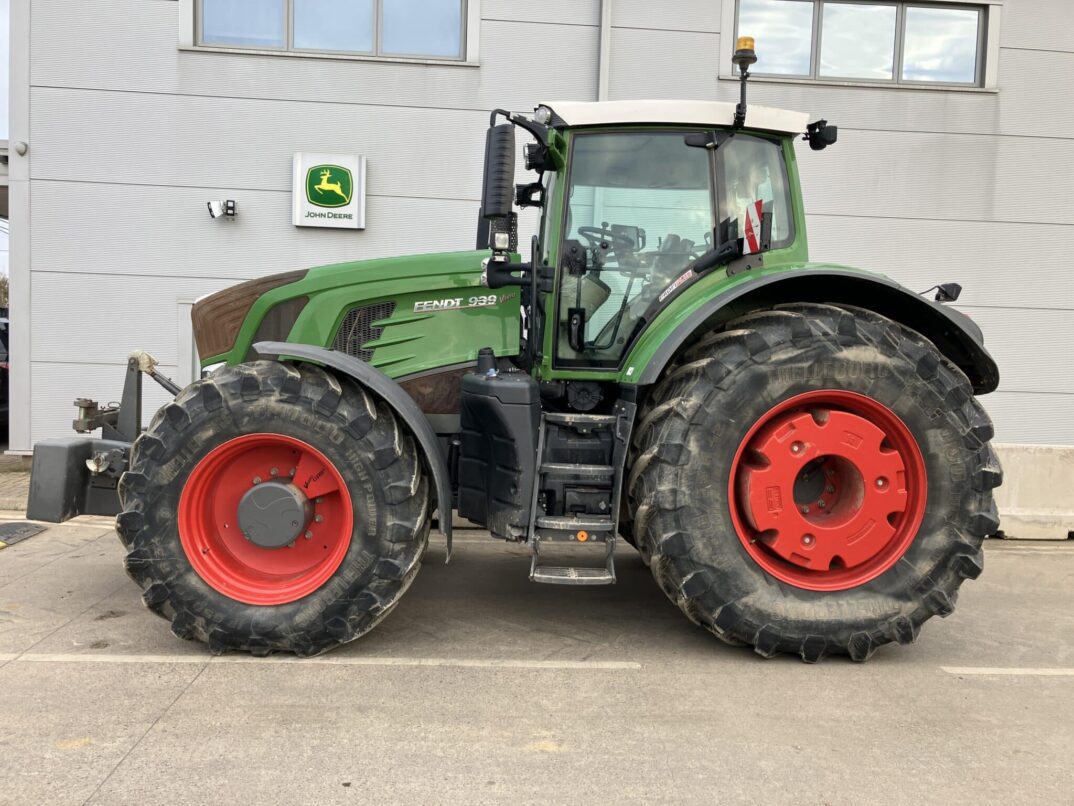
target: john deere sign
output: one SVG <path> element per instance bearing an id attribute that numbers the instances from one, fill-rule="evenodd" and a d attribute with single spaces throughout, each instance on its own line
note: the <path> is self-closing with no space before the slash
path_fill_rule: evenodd
<path id="1" fill-rule="evenodd" d="M 307 153 L 295 153 L 294 158 L 294 182 L 293 191 L 294 225 L 301 226 L 364 229 L 365 158 L 360 156 Z"/>

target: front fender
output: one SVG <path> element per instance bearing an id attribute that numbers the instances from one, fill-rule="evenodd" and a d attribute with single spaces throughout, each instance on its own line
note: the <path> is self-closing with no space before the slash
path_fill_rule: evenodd
<path id="1" fill-rule="evenodd" d="M 697 306 L 673 326 L 661 332 L 658 318 L 647 330 L 660 338 L 646 350 L 643 337 L 626 363 L 636 366 L 644 360 L 644 366 L 635 383 L 642 385 L 655 383 L 671 359 L 696 332 L 752 310 L 790 302 L 841 303 L 871 310 L 921 333 L 966 374 L 978 395 L 996 390 L 999 382 L 998 367 L 986 349 L 980 328 L 965 314 L 915 293 L 885 277 L 842 268 L 817 266 L 752 276 L 745 280 L 723 288 Z"/>
<path id="2" fill-rule="evenodd" d="M 428 469 L 433 477 L 439 513 L 439 530 L 447 539 L 447 559 L 450 560 L 452 548 L 452 499 L 449 472 L 437 436 L 424 414 L 410 396 L 391 378 L 369 364 L 344 353 L 310 345 L 281 342 L 257 342 L 252 348 L 259 356 L 310 362 L 326 366 L 351 377 L 382 400 L 400 417 L 418 442 Z"/>

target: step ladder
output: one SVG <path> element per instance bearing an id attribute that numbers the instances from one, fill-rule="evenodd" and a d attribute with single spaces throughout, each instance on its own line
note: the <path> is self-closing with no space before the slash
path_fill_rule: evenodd
<path id="1" fill-rule="evenodd" d="M 538 465 L 532 499 L 528 531 L 532 552 L 530 579 L 538 583 L 569 585 L 602 585 L 615 583 L 614 552 L 616 541 L 623 469 L 628 442 L 636 407 L 632 402 L 622 401 L 617 403 L 614 414 L 604 415 L 572 413 L 542 413 L 537 448 Z M 612 465 L 574 464 L 545 461 L 546 436 L 550 427 L 572 429 L 581 433 L 606 431 L 613 434 Z M 610 505 L 607 513 L 552 515 L 542 514 L 538 495 L 550 478 L 573 480 L 588 487 L 607 490 Z M 549 566 L 541 564 L 541 546 L 548 543 L 558 543 L 602 547 L 604 567 Z"/>

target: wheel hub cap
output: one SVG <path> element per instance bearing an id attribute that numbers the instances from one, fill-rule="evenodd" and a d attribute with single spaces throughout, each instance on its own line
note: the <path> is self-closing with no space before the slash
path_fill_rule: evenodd
<path id="1" fill-rule="evenodd" d="M 237 517 L 241 533 L 255 545 L 265 548 L 276 549 L 293 543 L 305 530 L 313 515 L 313 505 L 305 495 L 291 483 L 272 481 L 255 485 L 243 495 L 238 505 Z"/>
<path id="2" fill-rule="evenodd" d="M 771 410 L 751 429 L 737 455 L 731 477 L 732 518 L 748 552 L 768 573 L 797 586 L 817 590 L 840 590 L 863 584 L 891 567 L 910 545 L 923 518 L 926 491 L 923 458 L 910 431 L 894 413 L 873 399 L 841 390 L 801 394 Z"/>

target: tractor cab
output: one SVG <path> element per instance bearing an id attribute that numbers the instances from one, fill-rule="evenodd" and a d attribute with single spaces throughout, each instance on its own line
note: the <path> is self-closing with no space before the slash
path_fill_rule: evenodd
<path id="1" fill-rule="evenodd" d="M 615 103 L 566 103 L 541 105 L 530 122 L 509 114 L 514 123 L 535 133 L 538 142 L 526 148 L 526 165 L 539 173 L 537 182 L 516 187 L 515 200 L 542 211 L 529 265 L 510 263 L 516 212 L 496 203 L 508 197 L 504 173 L 486 174 L 483 215 L 489 225 L 489 246 L 494 250 L 486 269 L 487 284 L 493 288 L 517 283 L 532 288 L 526 300 L 549 297 L 527 312 L 542 340 L 532 343 L 531 360 L 549 380 L 573 369 L 616 371 L 647 324 L 678 295 L 712 269 L 737 262 L 739 271 L 769 263 L 806 261 L 806 241 L 792 141 L 806 130 L 806 114 L 756 107 L 750 109 L 750 129 L 734 128 L 735 105 L 712 102 L 639 101 Z M 494 125 L 488 140 L 489 165 L 511 165 L 514 142 Z M 504 190 L 490 186 L 504 181 Z"/>

